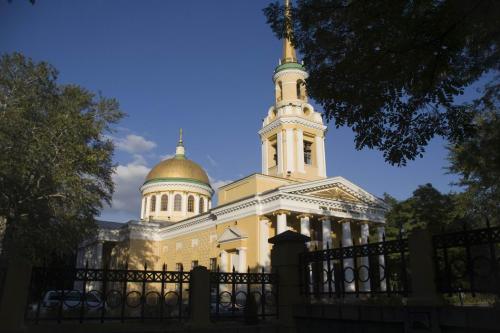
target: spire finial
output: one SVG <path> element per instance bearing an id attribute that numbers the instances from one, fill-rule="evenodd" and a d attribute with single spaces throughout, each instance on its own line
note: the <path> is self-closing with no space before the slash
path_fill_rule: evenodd
<path id="1" fill-rule="evenodd" d="M 294 48 L 290 41 L 289 36 L 291 32 L 290 5 L 290 0 L 285 0 L 285 26 L 286 32 L 285 36 L 283 40 L 283 53 L 281 63 L 297 62 L 296 53 Z"/>
<path id="2" fill-rule="evenodd" d="M 182 128 L 180 128 L 179 133 L 179 140 L 176 149 L 176 153 L 175 157 L 179 159 L 184 159 L 185 157 L 185 149 L 183 145 L 182 132 Z"/>

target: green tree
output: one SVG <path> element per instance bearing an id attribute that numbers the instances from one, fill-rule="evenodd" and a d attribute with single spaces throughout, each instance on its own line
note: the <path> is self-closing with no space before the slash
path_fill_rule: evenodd
<path id="1" fill-rule="evenodd" d="M 434 232 L 439 232 L 444 228 L 448 228 L 457 221 L 461 217 L 457 208 L 457 203 L 454 195 L 441 193 L 430 184 L 426 184 L 418 187 L 413 193 L 412 197 L 399 202 L 388 194 L 385 194 L 385 201 L 389 204 L 390 209 L 386 215 L 386 231 L 387 237 L 393 238 L 398 236 L 400 228 L 406 234 L 410 233 L 415 229 L 428 229 Z"/>
<path id="2" fill-rule="evenodd" d="M 271 3 L 264 11 L 271 28 L 281 39 L 286 33 L 302 54 L 310 75 L 307 88 L 311 97 L 321 105 L 328 120 L 334 119 L 336 127 L 346 125 L 354 129 L 356 149 L 365 147 L 378 149 L 383 152 L 385 159 L 392 164 L 404 165 L 406 161 L 422 155 L 428 142 L 437 135 L 454 142 L 471 135 L 474 110 L 463 106 L 458 96 L 464 93 L 464 89 L 486 78 L 492 82 L 483 93 L 499 89 L 500 51 L 500 0 L 427 0 L 417 1 L 403 0 L 353 1 L 337 0 L 298 0 L 290 15 L 285 16 L 283 6 L 278 2 Z"/>
<path id="3" fill-rule="evenodd" d="M 463 141 L 449 147 L 449 160 L 450 164 L 449 171 L 459 175 L 461 179 L 456 183 L 466 189 L 461 197 L 461 204 L 465 214 L 476 219 L 488 219 L 493 223 L 498 223 L 500 211 L 500 111 L 496 106 L 500 97 L 500 91 L 497 90 L 488 97 L 487 102 L 471 106 L 479 111 L 475 119 L 476 129 L 475 135 Z"/>
<path id="4" fill-rule="evenodd" d="M 3 55 L 0 59 L 0 215 L 7 221 L 3 249 L 7 252 L 14 248 L 27 258 L 36 261 L 53 254 L 63 254 L 75 249 L 76 245 L 97 230 L 94 218 L 104 203 L 109 203 L 113 192 L 112 174 L 113 170 L 112 157 L 114 146 L 106 134 L 111 130 L 110 126 L 118 121 L 123 115 L 116 100 L 97 96 L 83 88 L 75 85 L 61 85 L 57 83 L 57 71 L 50 65 L 44 62 L 36 63 L 18 53 Z"/>

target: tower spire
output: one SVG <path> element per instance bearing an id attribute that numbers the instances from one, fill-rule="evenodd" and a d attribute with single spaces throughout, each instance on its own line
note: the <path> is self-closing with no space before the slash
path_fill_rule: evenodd
<path id="1" fill-rule="evenodd" d="M 284 63 L 297 62 L 297 59 L 295 49 L 292 44 L 288 36 L 284 36 L 286 37 L 283 40 L 283 52 L 281 60 L 281 63 Z M 285 14 L 286 22 L 285 27 L 286 31 L 286 35 L 289 35 L 291 31 L 289 30 L 291 29 L 290 24 L 290 0 L 285 0 Z"/>
<path id="2" fill-rule="evenodd" d="M 185 157 L 185 149 L 183 145 L 182 132 L 182 128 L 180 128 L 179 133 L 179 140 L 176 149 L 176 153 L 175 158 L 182 159 L 186 158 Z"/>

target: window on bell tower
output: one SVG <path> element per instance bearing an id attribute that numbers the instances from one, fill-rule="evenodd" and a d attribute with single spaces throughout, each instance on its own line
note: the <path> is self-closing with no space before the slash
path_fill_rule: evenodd
<path id="1" fill-rule="evenodd" d="M 277 102 L 279 102 L 283 100 L 283 93 L 282 82 L 280 81 L 278 81 L 276 88 L 276 98 Z"/>
<path id="2" fill-rule="evenodd" d="M 273 144 L 271 145 L 272 151 L 272 156 L 274 164 L 275 165 L 279 164 L 278 163 L 277 146 L 277 144 Z"/>
<path id="3" fill-rule="evenodd" d="M 306 99 L 305 92 L 305 84 L 303 80 L 298 80 L 296 84 L 296 91 L 297 99 L 305 100 Z"/>
<path id="4" fill-rule="evenodd" d="M 312 143 L 308 141 L 303 141 L 304 155 L 304 163 L 308 165 L 312 165 Z"/>

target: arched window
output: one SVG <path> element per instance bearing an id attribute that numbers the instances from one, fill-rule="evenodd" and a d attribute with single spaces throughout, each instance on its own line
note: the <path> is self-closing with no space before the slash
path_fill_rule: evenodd
<path id="1" fill-rule="evenodd" d="M 165 194 L 161 196 L 161 211 L 167 211 L 168 209 L 168 195 Z"/>
<path id="2" fill-rule="evenodd" d="M 279 102 L 283 100 L 283 96 L 282 83 L 281 81 L 278 81 L 276 88 L 276 96 L 277 102 Z"/>
<path id="3" fill-rule="evenodd" d="M 187 208 L 188 212 L 194 212 L 194 197 L 191 195 L 189 195 L 187 203 Z"/>
<path id="4" fill-rule="evenodd" d="M 303 80 L 298 80 L 296 84 L 296 90 L 297 98 L 300 99 L 305 100 L 305 84 Z"/>
<path id="5" fill-rule="evenodd" d="M 150 212 L 155 212 L 156 206 L 156 196 L 154 195 L 151 196 L 150 207 Z"/>
<path id="6" fill-rule="evenodd" d="M 182 198 L 180 194 L 176 194 L 174 198 L 174 211 L 181 211 L 182 209 Z"/>
<path id="7" fill-rule="evenodd" d="M 204 199 L 200 197 L 199 204 L 199 211 L 200 215 L 202 213 L 204 213 Z"/>

